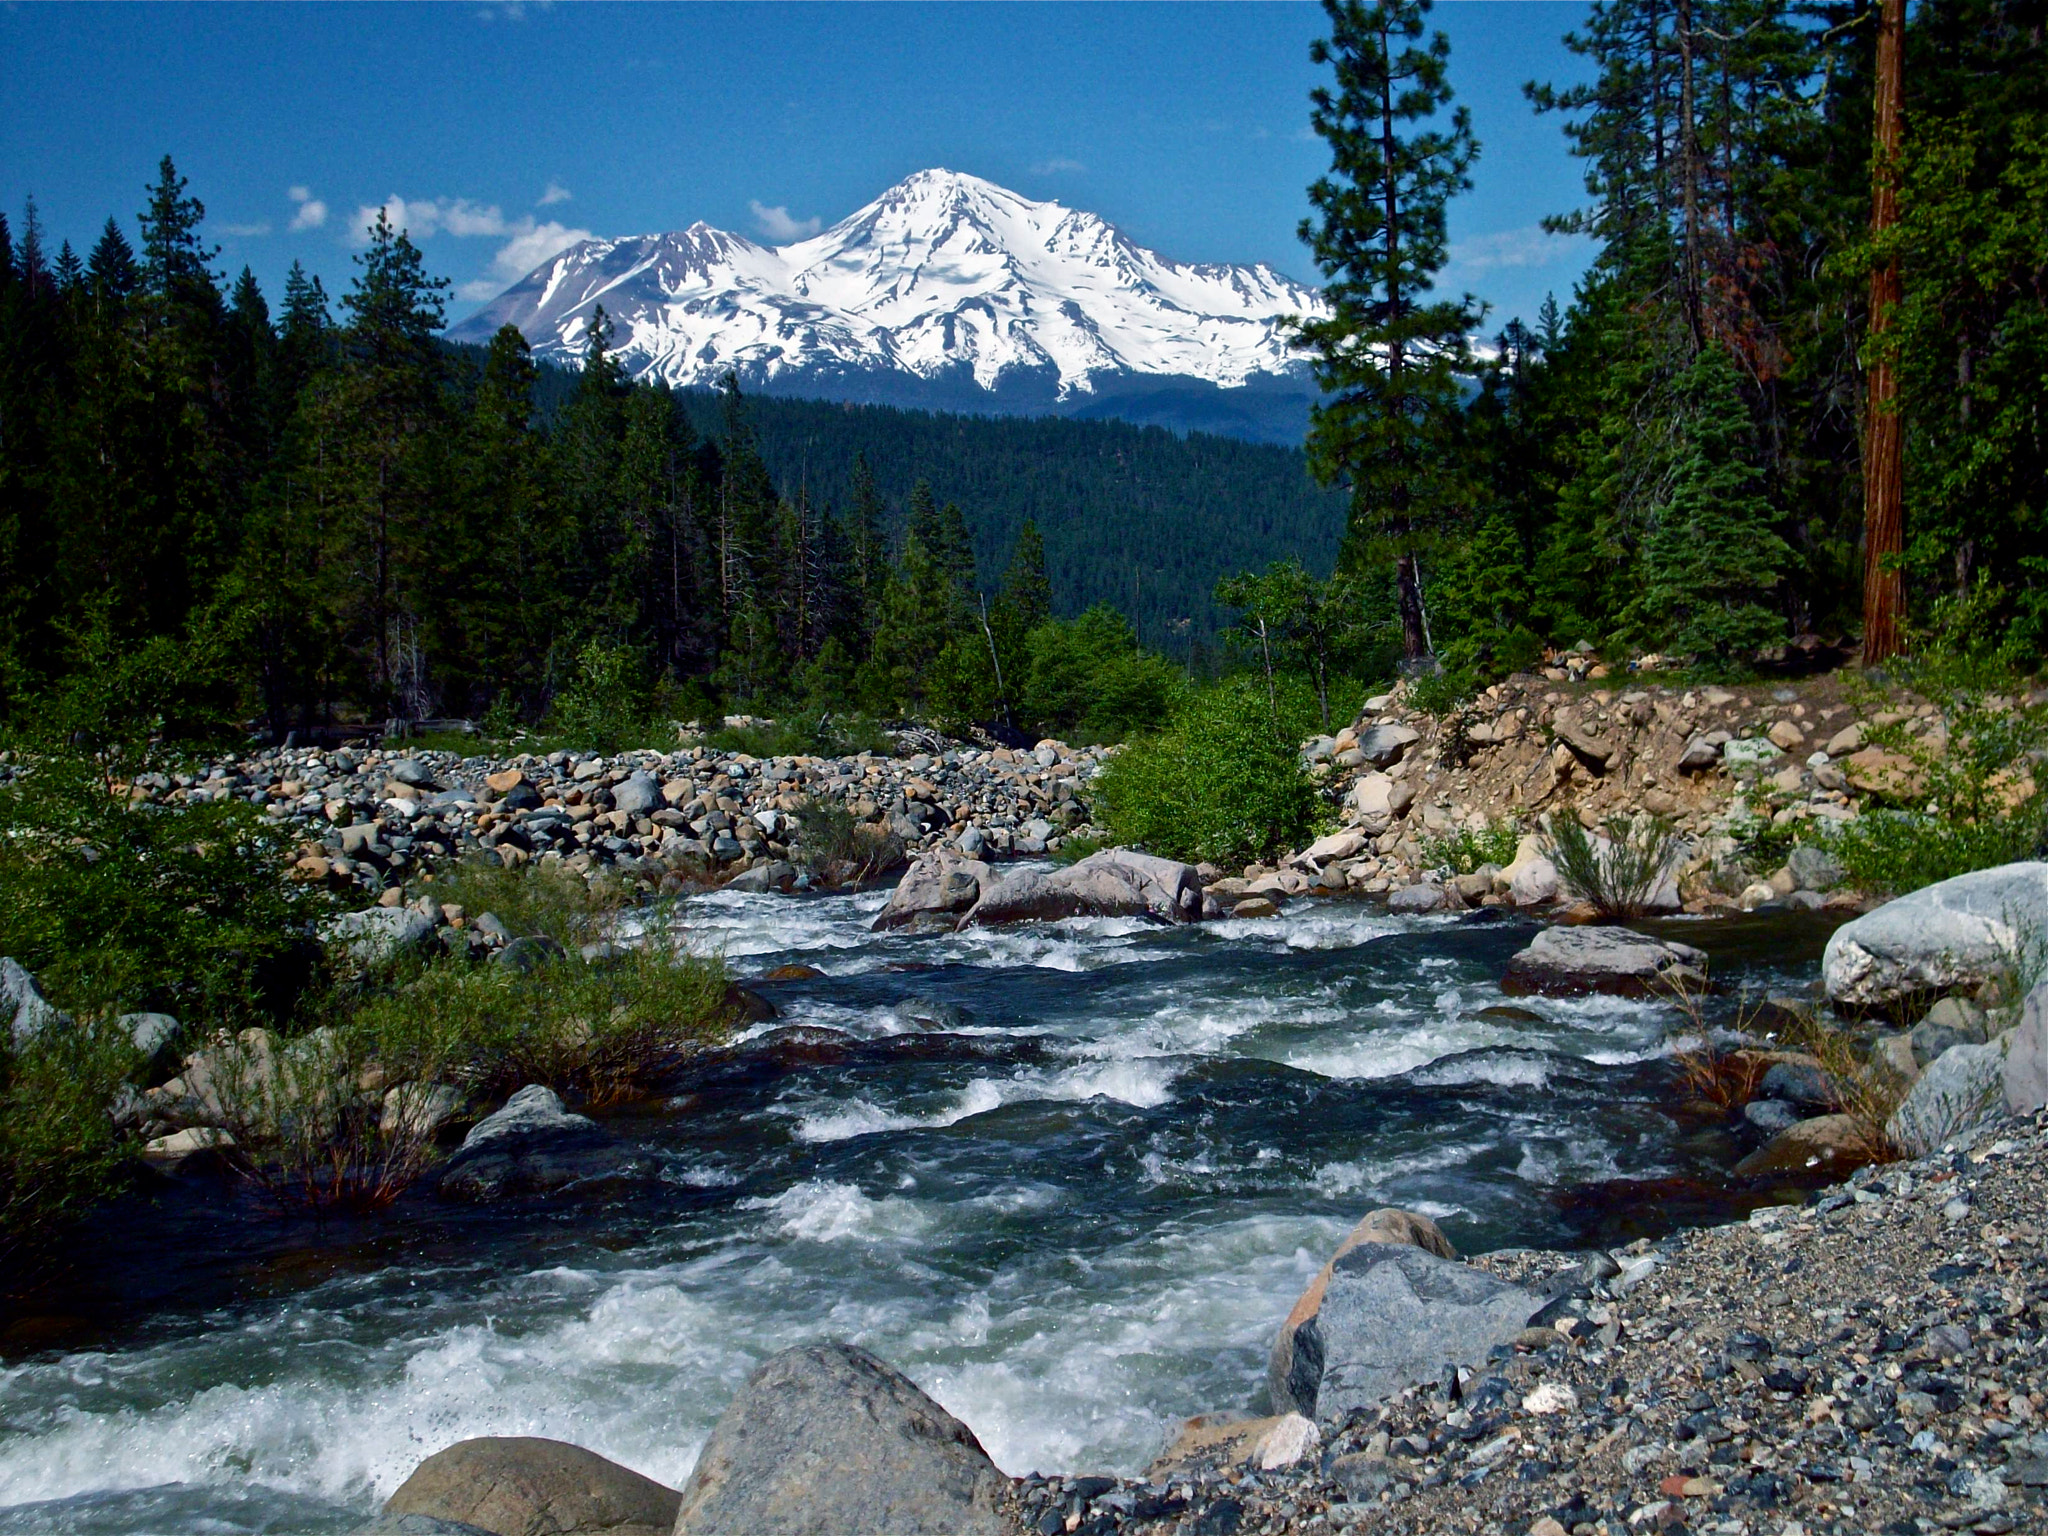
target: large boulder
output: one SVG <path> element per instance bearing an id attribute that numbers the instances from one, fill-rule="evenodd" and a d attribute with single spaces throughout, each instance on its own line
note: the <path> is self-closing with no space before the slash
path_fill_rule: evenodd
<path id="1" fill-rule="evenodd" d="M 2008 1112 L 2024 1117 L 2048 1106 L 2048 981 L 2031 989 L 2023 1003 L 2020 1023 L 2003 1038 L 2005 1058 L 2001 1073 L 2003 1094 Z"/>
<path id="2" fill-rule="evenodd" d="M 1371 727 L 1359 734 L 1356 748 L 1365 760 L 1377 768 L 1386 768 L 1398 763 L 1412 745 L 1420 739 L 1419 733 L 1411 727 L 1399 724 L 1384 724 Z"/>
<path id="3" fill-rule="evenodd" d="M 531 1084 L 515 1093 L 500 1110 L 476 1124 L 443 1168 L 436 1187 L 443 1198 L 481 1203 L 519 1195 L 548 1193 L 573 1186 L 610 1187 L 650 1176 L 649 1168 L 586 1117 L 568 1112 L 552 1089 Z"/>
<path id="4" fill-rule="evenodd" d="M 632 774 L 611 790 L 613 810 L 635 817 L 645 816 L 663 804 L 660 783 L 655 777 L 643 770 Z"/>
<path id="5" fill-rule="evenodd" d="M 945 849 L 922 855 L 914 861 L 871 926 L 875 932 L 904 928 L 952 927 L 958 915 L 973 907 L 991 876 L 990 865 Z"/>
<path id="6" fill-rule="evenodd" d="M 1278 1332 L 1269 1358 L 1268 1385 L 1274 1413 L 1314 1412 L 1312 1395 L 1305 1406 L 1289 1384 L 1294 1368 L 1294 1346 L 1297 1330 L 1317 1316 L 1337 1261 L 1364 1243 L 1408 1245 L 1450 1261 L 1458 1258 L 1457 1252 L 1432 1219 L 1395 1208 L 1381 1208 L 1371 1212 L 1350 1232 L 1304 1290 Z"/>
<path id="7" fill-rule="evenodd" d="M 1561 878 L 1555 865 L 1546 853 L 1543 839 L 1533 834 L 1520 838 L 1514 859 L 1498 875 L 1498 883 L 1503 886 L 1510 901 L 1516 907 L 1536 906 L 1556 900 L 1561 887 Z"/>
<path id="8" fill-rule="evenodd" d="M 11 1041 L 18 1046 L 39 1035 L 46 1029 L 69 1022 L 68 1017 L 45 999 L 34 975 L 12 958 L 0 958 L 0 1019 L 9 1020 Z"/>
<path id="9" fill-rule="evenodd" d="M 1146 916 L 1174 923 L 1197 920 L 1201 915 L 1203 888 L 1196 867 L 1117 847 L 1094 854 L 1069 867 L 1046 873 L 1031 870 L 1013 872 L 985 887 L 979 900 L 962 920 L 962 925 L 990 926 L 1014 922 L 1086 916 Z"/>
<path id="10" fill-rule="evenodd" d="M 1404 1244 L 1366 1242 L 1335 1259 L 1316 1315 L 1295 1327 L 1289 1346 L 1289 1366 L 1280 1387 L 1293 1409 L 1327 1423 L 1342 1423 L 1354 1409 L 1377 1404 L 1406 1385 L 1438 1378 L 1447 1364 L 1478 1364 L 1495 1346 L 1513 1342 L 1545 1299 L 1483 1271 Z"/>
<path id="11" fill-rule="evenodd" d="M 1907 1157 L 1924 1157 L 1958 1134 L 1999 1116 L 2004 1110 L 2003 1077 L 2006 1056 L 2002 1043 L 1951 1045 L 1923 1071 L 1886 1123 L 1886 1135 Z"/>
<path id="12" fill-rule="evenodd" d="M 382 1507 L 386 1520 L 404 1517 L 454 1523 L 509 1536 L 669 1536 L 681 1498 L 677 1491 L 580 1447 L 549 1439 L 522 1437 L 487 1437 L 462 1441 L 425 1459 Z"/>
<path id="13" fill-rule="evenodd" d="M 341 946 L 357 964 L 369 969 L 385 966 L 426 943 L 435 933 L 435 925 L 429 918 L 408 907 L 376 907 L 340 914 L 322 928 L 322 938 Z"/>
<path id="14" fill-rule="evenodd" d="M 1887 903 L 1841 926 L 1829 939 L 1823 958 L 1823 980 L 1830 998 L 1839 1004 L 1873 1009 L 1924 994 L 1973 989 L 2005 971 L 2048 932 L 2048 862 L 2022 862 L 1970 873 L 1934 884 Z"/>
<path id="15" fill-rule="evenodd" d="M 1005 1536 L 1010 1529 L 997 1504 L 1005 1480 L 968 1427 L 881 1360 L 851 1345 L 833 1341 L 787 1350 L 756 1370 L 714 1426 L 683 1493 L 672 1536 Z"/>
<path id="16" fill-rule="evenodd" d="M 1594 992 L 1636 997 L 1704 986 L 1707 955 L 1697 948 L 1612 926 L 1547 927 L 1510 959 L 1503 989 L 1511 995 L 1535 994 L 1569 996 Z"/>

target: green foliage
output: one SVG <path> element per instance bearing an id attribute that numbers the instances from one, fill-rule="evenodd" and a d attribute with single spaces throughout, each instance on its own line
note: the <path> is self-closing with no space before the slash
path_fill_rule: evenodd
<path id="1" fill-rule="evenodd" d="M 1167 719 L 1187 686 L 1181 673 L 1159 656 L 1140 650 L 1131 625 L 1113 609 L 1101 605 L 1070 621 L 1047 620 L 1026 636 L 1027 661 L 1020 713 L 1039 733 L 1079 743 L 1123 741 L 1136 732 L 1158 729 Z"/>
<path id="2" fill-rule="evenodd" d="M 822 883 L 831 885 L 858 884 L 903 864 L 904 851 L 900 840 L 892 833 L 857 820 L 842 802 L 826 796 L 805 796 L 795 814 L 798 831 L 794 852 L 799 861 Z"/>
<path id="3" fill-rule="evenodd" d="M 0 1032 L 0 1284 L 11 1284 L 45 1256 L 49 1245 L 123 1184 L 130 1151 L 118 1141 L 107 1108 L 137 1062 L 127 1036 L 109 1021 L 86 1018 L 19 1044 Z"/>
<path id="4" fill-rule="evenodd" d="M 1560 814 L 1549 823 L 1547 854 L 1556 866 L 1562 884 L 1572 895 L 1593 905 L 1604 918 L 1627 921 L 1644 915 L 1657 888 L 1672 874 L 1682 859 L 1685 845 L 1668 818 L 1642 813 L 1610 816 L 1601 823 L 1598 837 L 1592 834 L 1571 814 Z"/>
<path id="5" fill-rule="evenodd" d="M 804 711 L 762 725 L 724 726 L 707 734 L 706 743 L 723 752 L 766 758 L 782 756 L 852 756 L 866 751 L 885 756 L 896 754 L 896 743 L 873 717 Z"/>
<path id="6" fill-rule="evenodd" d="M 1431 868 L 1446 868 L 1459 875 L 1470 874 L 1488 863 L 1504 869 L 1514 860 L 1522 833 L 1518 823 L 1510 818 L 1478 828 L 1460 828 L 1453 834 L 1425 838 L 1422 845 L 1424 865 Z"/>
<path id="7" fill-rule="evenodd" d="M 1274 730 L 1271 703 L 1261 682 L 1236 678 L 1201 691 L 1183 701 L 1165 730 L 1134 739 L 1112 759 L 1094 783 L 1097 820 L 1117 842 L 1137 845 L 1165 856 L 1238 865 L 1304 842 L 1314 822 L 1316 803 L 1313 788 L 1301 766 L 1294 740 Z"/>
<path id="8" fill-rule="evenodd" d="M 1409 680 L 1405 702 L 1412 709 L 1440 718 L 1451 714 L 1473 697 L 1480 687 L 1481 679 L 1474 673 L 1447 665 L 1438 670 L 1422 673 Z"/>
<path id="9" fill-rule="evenodd" d="M 1365 581 L 1343 570 L 1324 581 L 1316 580 L 1297 560 L 1276 561 L 1262 574 L 1243 574 L 1218 583 L 1216 601 L 1236 611 L 1237 617 L 1227 636 L 1234 650 L 1271 680 L 1276 671 L 1300 671 L 1316 689 L 1320 730 L 1331 728 L 1331 689 L 1347 673 L 1372 654 L 1376 628 L 1364 597 Z"/>
<path id="10" fill-rule="evenodd" d="M 550 733 L 583 749 L 611 753 L 635 748 L 672 746 L 673 729 L 656 715 L 656 700 L 638 656 L 631 647 L 590 640 L 577 654 L 575 674 L 556 696 L 547 726 Z"/>

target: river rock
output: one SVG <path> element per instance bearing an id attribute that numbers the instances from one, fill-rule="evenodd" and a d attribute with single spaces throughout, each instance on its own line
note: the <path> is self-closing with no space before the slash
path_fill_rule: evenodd
<path id="1" fill-rule="evenodd" d="M 1367 762 L 1378 768 L 1386 768 L 1398 763 L 1412 745 L 1421 738 L 1419 733 L 1410 727 L 1398 723 L 1372 726 L 1360 734 L 1356 748 Z"/>
<path id="2" fill-rule="evenodd" d="M 1802 1120 L 1784 1130 L 1737 1163 L 1733 1172 L 1740 1178 L 1757 1178 L 1780 1174 L 1805 1174 L 1816 1170 L 1842 1177 L 1873 1158 L 1879 1150 L 1866 1123 L 1851 1114 L 1833 1114 Z"/>
<path id="3" fill-rule="evenodd" d="M 1927 1066 L 1886 1123 L 1886 1135 L 1907 1157 L 1924 1157 L 1956 1135 L 1996 1117 L 2003 1109 L 2004 1050 L 2001 1045 L 1960 1043 L 1951 1046 Z"/>
<path id="4" fill-rule="evenodd" d="M 645 816 L 663 803 L 660 782 L 649 773 L 642 771 L 634 773 L 611 789 L 613 810 L 633 817 Z"/>
<path id="5" fill-rule="evenodd" d="M 1271 1403 L 1277 1413 L 1304 1412 L 1313 1414 L 1314 1402 L 1312 1390 L 1305 1403 L 1290 1384 L 1295 1368 L 1294 1352 L 1297 1330 L 1317 1316 L 1337 1261 L 1364 1243 L 1410 1246 L 1447 1260 L 1457 1260 L 1457 1252 L 1433 1220 L 1396 1208 L 1380 1208 L 1369 1213 L 1351 1231 L 1301 1294 L 1276 1336 L 1269 1359 L 1268 1384 Z"/>
<path id="6" fill-rule="evenodd" d="M 1326 1423 L 1341 1424 L 1354 1409 L 1377 1404 L 1405 1385 L 1437 1378 L 1447 1363 L 1477 1364 L 1497 1345 L 1512 1343 L 1543 1304 L 1543 1298 L 1482 1271 L 1403 1244 L 1363 1243 L 1336 1259 L 1316 1316 L 1295 1327 L 1284 1388 L 1295 1409 Z"/>
<path id="7" fill-rule="evenodd" d="M 787 892 L 794 886 L 799 875 L 794 864 L 781 860 L 766 860 L 733 877 L 725 886 L 727 890 L 754 893 Z"/>
<path id="8" fill-rule="evenodd" d="M 115 1026 L 129 1038 L 136 1051 L 152 1073 L 167 1072 L 175 1068 L 177 1061 L 175 1048 L 182 1029 L 180 1021 L 173 1016 L 158 1012 L 139 1012 L 120 1016 Z"/>
<path id="9" fill-rule="evenodd" d="M 385 966 L 427 942 L 434 935 L 435 923 L 410 907 L 378 907 L 340 914 L 322 928 L 322 938 L 343 947 L 357 964 L 371 970 Z"/>
<path id="10" fill-rule="evenodd" d="M 1019 871 L 1004 875 L 988 885 L 961 925 L 993 926 L 1012 922 L 1086 916 L 1148 916 L 1174 923 L 1198 920 L 1202 911 L 1202 888 L 1196 867 L 1120 847 L 1095 853 L 1071 866 L 1051 872 Z"/>
<path id="11" fill-rule="evenodd" d="M 1537 994 L 1567 996 L 1592 992 L 1636 996 L 1704 986 L 1707 955 L 1697 948 L 1612 926 L 1547 927 L 1510 960 L 1503 988 L 1511 995 Z"/>
<path id="12" fill-rule="evenodd" d="M 2048 932 L 2048 862 L 2021 862 L 1958 876 L 1890 901 L 1838 928 L 1827 943 L 1822 964 L 1824 985 L 1834 1002 L 1861 1008 L 1876 1008 L 1920 994 L 1973 989 L 2000 974 Z"/>
<path id="13" fill-rule="evenodd" d="M 1543 839 L 1533 834 L 1524 837 L 1519 841 L 1514 859 L 1498 876 L 1497 882 L 1505 891 L 1511 903 L 1518 907 L 1536 906 L 1555 900 L 1560 890 L 1561 878 L 1555 865 L 1545 852 Z"/>
<path id="14" fill-rule="evenodd" d="M 530 1085 L 516 1092 L 500 1110 L 476 1124 L 440 1173 L 437 1189 L 444 1198 L 481 1203 L 518 1195 L 548 1193 L 576 1185 L 611 1185 L 647 1176 L 648 1169 L 586 1117 L 568 1112 L 557 1095 L 543 1085 Z"/>
<path id="15" fill-rule="evenodd" d="M 1005 1481 L 970 1430 L 903 1376 L 864 1350 L 832 1340 L 784 1351 L 757 1369 L 714 1426 L 683 1493 L 672 1536 L 1006 1536 L 1010 1529 L 997 1504 Z"/>
<path id="16" fill-rule="evenodd" d="M 385 1518 L 420 1517 L 477 1528 L 505 1536 L 669 1536 L 681 1498 L 678 1492 L 580 1447 L 550 1439 L 523 1437 L 484 1437 L 459 1442 L 425 1459 L 382 1507 Z"/>
<path id="17" fill-rule="evenodd" d="M 2001 1038 L 2006 1051 L 2002 1075 L 2002 1088 L 2008 1112 L 2022 1117 L 2048 1106 L 2048 980 L 2031 989 L 2023 1003 L 2020 1024 Z"/>
<path id="18" fill-rule="evenodd" d="M 870 926 L 876 933 L 900 928 L 953 927 L 953 918 L 973 907 L 991 876 L 989 864 L 943 849 L 918 857 L 902 877 L 886 905 Z"/>
<path id="19" fill-rule="evenodd" d="M 1839 860 L 1826 849 L 1808 844 L 1803 844 L 1793 848 L 1787 858 L 1786 867 L 1792 878 L 1795 889 L 1824 892 L 1832 890 L 1844 881 L 1845 872 Z"/>
<path id="20" fill-rule="evenodd" d="M 1388 896 L 1388 909 L 1394 913 L 1418 914 L 1436 911 L 1445 905 L 1445 892 L 1440 885 L 1423 882 L 1396 889 Z"/>
<path id="21" fill-rule="evenodd" d="M 10 1038 L 17 1047 L 42 1033 L 46 1029 L 69 1022 L 69 1017 L 46 1000 L 34 975 L 12 958 L 0 958 L 0 1016 L 10 1020 Z"/>
<path id="22" fill-rule="evenodd" d="M 1345 829 L 1327 835 L 1314 841 L 1290 862 L 1319 869 L 1323 864 L 1348 860 L 1359 852 L 1366 840 L 1364 834 L 1356 829 Z"/>
<path id="23" fill-rule="evenodd" d="M 1833 1077 L 1814 1061 L 1776 1061 L 1765 1072 L 1757 1090 L 1760 1099 L 1785 1103 L 1808 1117 L 1838 1110 L 1842 1101 L 1840 1086 Z"/>

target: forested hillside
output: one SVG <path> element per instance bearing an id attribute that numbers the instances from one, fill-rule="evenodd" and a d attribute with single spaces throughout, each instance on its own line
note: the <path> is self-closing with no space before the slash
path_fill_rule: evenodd
<path id="1" fill-rule="evenodd" d="M 963 508 L 981 572 L 1000 572 L 1024 520 L 1034 520 L 1044 537 L 1055 612 L 1068 616 L 1105 601 L 1129 616 L 1146 644 L 1173 651 L 1213 642 L 1219 614 L 1211 598 L 1218 579 L 1289 554 L 1321 574 L 1331 569 L 1344 528 L 1345 493 L 1316 485 L 1299 450 L 1206 434 L 1180 435 L 1118 421 L 961 415 L 752 395 L 747 409 L 778 491 L 789 500 L 804 494 L 830 508 L 850 505 L 856 453 L 864 456 L 896 527 L 918 480 Z M 555 421 L 575 393 L 575 373 L 540 362 L 534 395 L 543 422 Z M 676 392 L 700 438 L 718 439 L 723 411 L 715 391 Z M 461 348 L 481 366 L 484 349 Z"/>

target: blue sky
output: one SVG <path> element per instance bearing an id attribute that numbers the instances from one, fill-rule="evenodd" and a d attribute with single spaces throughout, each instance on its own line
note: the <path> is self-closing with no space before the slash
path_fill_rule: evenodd
<path id="1" fill-rule="evenodd" d="M 451 322 L 574 238 L 680 228 L 698 218 L 761 238 L 788 239 L 844 216 L 911 171 L 939 164 L 1105 216 L 1142 243 L 1180 260 L 1266 261 L 1299 279 L 1316 278 L 1296 229 L 1326 155 L 1307 130 L 1308 48 L 1323 19 L 1309 4 L 448 4 L 7 5 L 0 10 L 7 99 L 0 103 L 0 202 L 12 220 L 33 193 L 51 238 L 87 248 L 109 212 L 130 227 L 159 154 L 170 151 L 206 206 L 223 269 L 250 266 L 274 299 L 295 256 L 340 293 L 362 212 L 396 199 L 431 268 L 455 282 Z M 1536 119 L 1520 95 L 1524 79 L 1575 79 L 1580 65 L 1558 42 L 1584 7 L 1552 0 L 1447 0 L 1433 15 L 1453 41 L 1453 81 L 1484 145 L 1473 188 L 1453 209 L 1450 286 L 1490 301 L 1489 330 L 1555 291 L 1564 302 L 1585 260 L 1583 243 L 1542 235 L 1538 221 L 1583 197 L 1555 119 Z"/>

